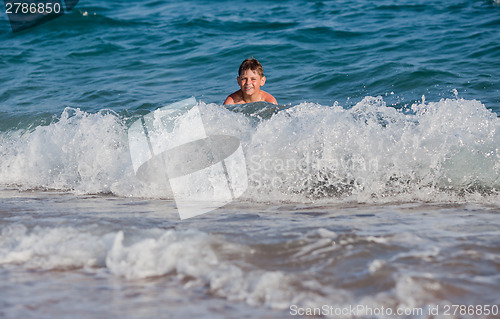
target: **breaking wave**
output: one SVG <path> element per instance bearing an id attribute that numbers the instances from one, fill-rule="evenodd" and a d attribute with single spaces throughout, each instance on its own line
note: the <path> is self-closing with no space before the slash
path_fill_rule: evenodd
<path id="1" fill-rule="evenodd" d="M 198 102 L 198 107 L 203 113 L 203 121 L 206 131 L 239 137 L 245 155 L 248 177 L 248 188 L 242 198 L 246 200 L 321 201 L 449 200 L 454 201 L 477 197 L 498 200 L 500 185 L 500 119 L 479 101 L 456 98 L 430 102 L 423 100 L 402 111 L 386 105 L 382 97 L 366 97 L 352 108 L 345 108 L 337 103 L 331 106 L 308 103 L 285 107 L 280 110 L 263 107 L 254 112 L 236 108 L 231 111 L 218 105 Z M 7 187 L 23 189 L 55 189 L 73 191 L 80 194 L 109 193 L 119 196 L 132 196 L 154 198 L 171 198 L 171 193 L 167 189 L 138 180 L 134 175 L 126 130 L 141 115 L 125 116 L 106 109 L 92 114 L 78 109 L 66 108 L 60 116 L 50 122 L 13 129 L 5 129 L 0 134 L 0 183 Z M 180 120 L 194 129 L 198 122 L 189 123 L 189 114 Z"/>

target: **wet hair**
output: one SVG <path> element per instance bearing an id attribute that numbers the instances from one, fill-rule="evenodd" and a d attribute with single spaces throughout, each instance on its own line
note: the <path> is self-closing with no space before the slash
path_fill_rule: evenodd
<path id="1" fill-rule="evenodd" d="M 264 75 L 263 68 L 261 64 L 254 58 L 248 58 L 241 63 L 238 74 L 240 77 L 246 70 L 250 70 L 256 72 L 259 76 L 263 77 Z"/>

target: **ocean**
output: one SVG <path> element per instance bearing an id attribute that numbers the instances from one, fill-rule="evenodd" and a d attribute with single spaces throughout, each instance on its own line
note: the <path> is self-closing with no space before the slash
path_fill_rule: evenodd
<path id="1" fill-rule="evenodd" d="M 274 1 L 110 1 L 80 0 L 72 10 L 51 21 L 14 33 L 3 6 L 0 20 L 0 318 L 500 318 L 500 2 L 488 0 Z M 215 135 L 218 142 L 242 151 L 246 174 L 231 179 L 232 168 L 224 159 L 227 182 L 240 187 L 229 201 L 192 218 L 180 219 L 180 206 L 198 203 L 176 199 L 175 187 L 186 185 L 184 164 L 196 167 L 187 157 L 169 171 L 180 176 L 175 184 L 160 183 L 165 172 L 152 168 L 149 179 L 141 178 L 136 166 L 144 160 L 135 153 L 131 128 L 166 106 L 193 98 L 195 106 L 171 120 L 173 131 L 166 135 L 146 133 L 152 150 L 172 141 L 176 129 L 183 128 L 182 142 Z M 264 104 L 227 107 L 221 105 L 229 94 L 239 89 L 235 78 L 241 61 L 253 56 L 262 63 L 267 80 L 263 88 L 279 101 L 277 109 Z M 207 191 L 206 178 L 194 183 L 198 192 Z"/>

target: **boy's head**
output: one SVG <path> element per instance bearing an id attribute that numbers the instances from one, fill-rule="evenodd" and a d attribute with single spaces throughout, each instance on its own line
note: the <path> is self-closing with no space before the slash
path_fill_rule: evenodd
<path id="1" fill-rule="evenodd" d="M 252 58 L 253 59 L 247 59 L 240 65 L 239 72 L 239 76 L 237 77 L 237 81 L 243 95 L 248 97 L 249 96 L 260 95 L 260 87 L 265 84 L 266 79 L 263 73 L 263 67 L 256 59 Z"/>
<path id="2" fill-rule="evenodd" d="M 250 58 L 252 59 L 247 59 L 243 61 L 239 68 L 238 76 L 242 76 L 245 72 L 246 70 L 250 70 L 262 77 L 264 76 L 263 68 L 261 64 L 254 58 Z"/>

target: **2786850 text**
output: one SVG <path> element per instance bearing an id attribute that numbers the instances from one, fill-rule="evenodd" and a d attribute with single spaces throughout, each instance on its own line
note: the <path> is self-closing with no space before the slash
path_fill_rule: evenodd
<path id="1" fill-rule="evenodd" d="M 44 14 L 59 13 L 62 11 L 61 4 L 56 2 L 54 3 L 49 2 L 45 3 L 37 3 L 15 2 L 9 3 L 8 1 L 5 5 L 6 12 L 4 13 L 9 14 Z"/>

